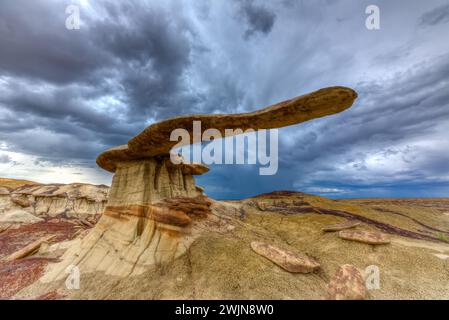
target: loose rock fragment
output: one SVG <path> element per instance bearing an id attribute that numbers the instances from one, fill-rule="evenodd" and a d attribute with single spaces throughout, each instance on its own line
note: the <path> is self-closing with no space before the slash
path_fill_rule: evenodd
<path id="1" fill-rule="evenodd" d="M 362 230 L 344 230 L 339 232 L 339 237 L 343 239 L 365 243 L 375 245 L 385 244 L 389 244 L 390 240 L 388 236 L 382 233 Z"/>
<path id="2" fill-rule="evenodd" d="M 29 255 L 38 250 L 43 243 L 46 242 L 50 241 L 55 236 L 53 235 L 49 235 L 51 236 L 46 236 L 39 239 L 33 242 L 21 249 L 13 253 L 4 259 L 7 262 L 23 258 Z"/>
<path id="3" fill-rule="evenodd" d="M 279 248 L 279 247 L 261 242 L 252 242 L 251 247 L 256 253 L 270 260 L 284 269 L 290 272 L 295 273 L 310 273 L 318 269 L 320 265 L 317 261 L 310 257 L 284 249 Z"/>

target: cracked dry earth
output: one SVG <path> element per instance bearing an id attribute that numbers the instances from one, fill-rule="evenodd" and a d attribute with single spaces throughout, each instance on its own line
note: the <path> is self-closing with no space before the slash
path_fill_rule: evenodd
<path id="1" fill-rule="evenodd" d="M 97 271 L 81 272 L 80 290 L 67 290 L 64 284 L 65 279 L 48 282 L 40 281 L 41 277 L 52 270 L 66 250 L 85 237 L 97 220 L 92 217 L 90 226 L 79 217 L 51 217 L 38 222 L 15 225 L 0 233 L 0 258 L 4 257 L 43 235 L 56 234 L 55 238 L 30 255 L 14 261 L 0 263 L 0 298 L 11 299 L 326 299 L 329 282 L 342 265 L 352 265 L 363 273 L 366 267 L 376 264 L 380 271 L 380 289 L 368 291 L 367 299 L 449 299 L 449 199 L 378 199 L 334 200 L 296 192 L 281 191 L 237 201 L 212 201 L 210 213 L 194 220 L 192 227 L 193 238 L 183 254 L 168 263 L 151 265 L 132 275 L 112 275 Z M 291 273 L 253 251 L 250 246 L 254 241 L 266 243 L 308 256 L 319 263 L 320 268 L 310 273 Z M 389 237 L 390 243 L 385 245 L 375 245 L 345 240 L 338 237 L 338 232 L 323 232 L 323 228 L 349 221 L 358 221 L 351 230 L 381 232 Z"/>

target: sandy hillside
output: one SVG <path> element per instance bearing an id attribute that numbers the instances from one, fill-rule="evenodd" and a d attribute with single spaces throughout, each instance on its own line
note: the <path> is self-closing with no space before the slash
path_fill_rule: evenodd
<path id="1" fill-rule="evenodd" d="M 0 178 L 0 187 L 5 187 L 14 189 L 15 188 L 20 187 L 24 185 L 33 185 L 40 184 L 34 181 L 17 179 L 4 178 Z"/>

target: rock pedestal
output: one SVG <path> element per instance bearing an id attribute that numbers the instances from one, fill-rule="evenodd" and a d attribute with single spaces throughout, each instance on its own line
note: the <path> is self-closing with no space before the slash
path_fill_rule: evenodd
<path id="1" fill-rule="evenodd" d="M 341 87 L 329 87 L 249 113 L 179 116 L 150 125 L 125 145 L 115 147 L 105 151 L 97 157 L 97 164 L 102 168 L 114 174 L 107 204 L 103 214 L 97 224 L 79 245 L 71 247 L 62 258 L 63 262 L 49 270 L 42 280 L 49 281 L 66 276 L 65 269 L 71 265 L 78 266 L 82 272 L 99 271 L 110 275 L 125 276 L 142 273 L 146 268 L 167 263 L 185 252 L 194 238 L 193 224 L 198 220 L 206 218 L 209 212 L 210 200 L 202 194 L 202 189 L 195 186 L 193 176 L 207 172 L 208 168 L 200 164 L 190 164 L 180 161 L 175 164 L 170 161 L 170 153 L 175 146 L 180 147 L 179 143 L 170 138 L 174 129 L 182 129 L 192 137 L 195 121 L 201 121 L 201 136 L 207 129 L 214 129 L 223 134 L 229 129 L 242 129 L 235 132 L 241 132 L 250 128 L 256 130 L 278 128 L 341 112 L 351 106 L 357 95 L 352 89 Z M 296 262 L 300 258 L 287 255 L 288 262 Z M 183 141 L 188 145 L 194 141 Z M 277 250 L 273 256 L 279 257 Z"/>
<path id="2" fill-rule="evenodd" d="M 207 171 L 206 167 L 198 165 L 194 166 L 185 164 L 173 165 L 168 158 L 149 158 L 141 160 L 117 162 L 107 204 L 103 214 L 97 224 L 78 246 L 71 247 L 62 258 L 62 262 L 43 277 L 43 281 L 51 281 L 66 276 L 65 269 L 71 265 L 77 266 L 84 272 L 103 272 L 108 275 L 123 276 L 142 273 L 148 267 L 161 265 L 167 263 L 184 253 L 193 239 L 190 226 L 195 219 L 205 218 L 209 212 L 210 200 L 202 194 L 202 190 L 196 187 L 192 173 L 198 173 Z"/>

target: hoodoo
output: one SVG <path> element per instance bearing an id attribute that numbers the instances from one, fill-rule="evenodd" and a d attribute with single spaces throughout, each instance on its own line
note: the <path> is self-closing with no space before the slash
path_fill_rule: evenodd
<path id="1" fill-rule="evenodd" d="M 177 142 L 170 140 L 170 134 L 174 129 L 181 128 L 191 133 L 193 121 L 201 121 L 202 131 L 213 128 L 223 133 L 225 129 L 267 129 L 284 127 L 340 112 L 350 107 L 358 95 L 353 90 L 343 87 L 333 87 L 323 89 L 264 108 L 254 112 L 238 114 L 198 115 L 176 117 L 150 125 L 127 144 L 109 149 L 98 156 L 97 163 L 101 168 L 114 173 L 106 207 L 101 218 L 88 235 L 66 252 L 59 263 L 48 270 L 42 281 L 47 282 L 67 276 L 66 268 L 72 265 L 79 267 L 83 272 L 103 272 L 110 275 L 123 276 L 142 273 L 147 267 L 163 265 L 186 252 L 200 230 L 212 225 L 215 217 L 211 214 L 212 200 L 202 193 L 202 188 L 195 186 L 194 176 L 206 173 L 209 169 L 201 164 L 181 163 L 175 164 L 170 160 L 170 151 Z"/>

